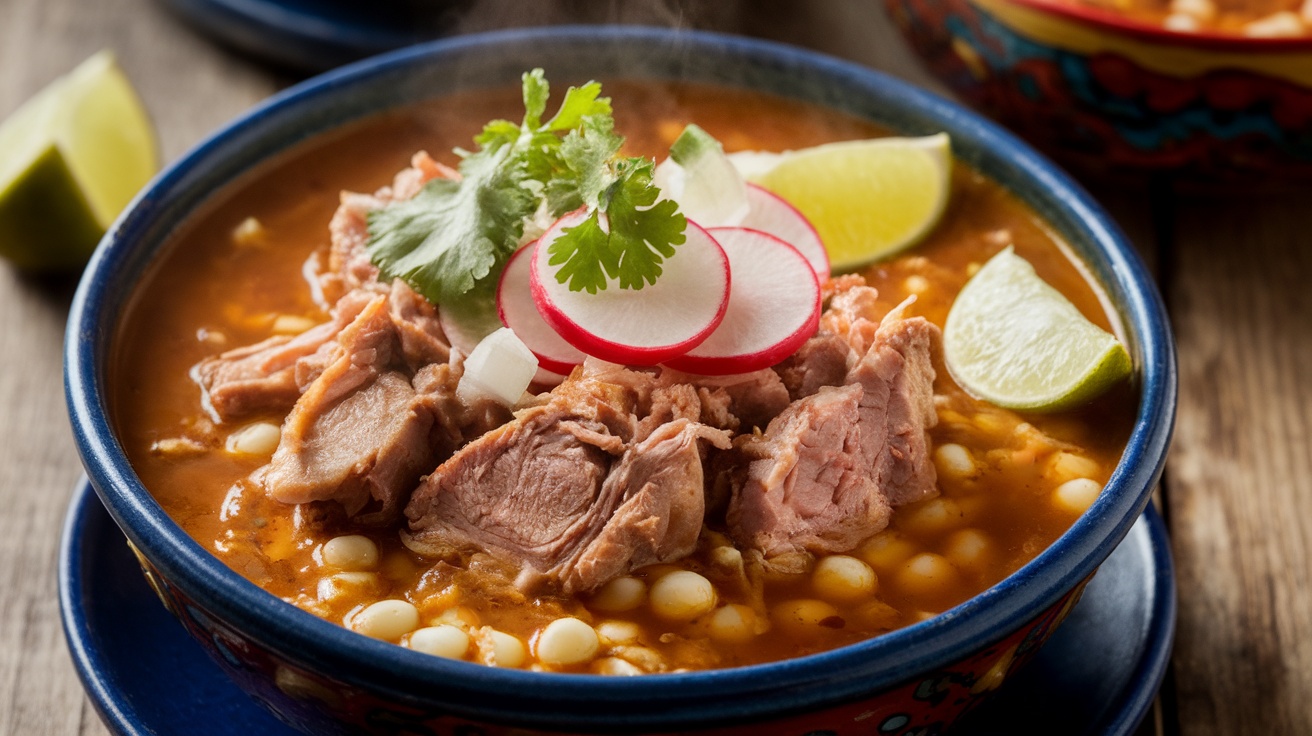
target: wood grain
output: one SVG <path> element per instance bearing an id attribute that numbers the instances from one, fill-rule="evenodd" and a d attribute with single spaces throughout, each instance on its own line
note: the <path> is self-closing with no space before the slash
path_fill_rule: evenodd
<path id="1" fill-rule="evenodd" d="M 1233 201 L 1183 200 L 1177 212 L 1174 265 L 1167 289 L 1179 347 L 1181 390 L 1177 434 L 1167 470 L 1173 542 L 1179 572 L 1180 614 L 1174 666 L 1182 734 L 1312 734 L 1312 589 L 1307 582 L 1312 568 L 1312 387 L 1312 251 L 1304 234 L 1309 222 L 1305 195 L 1295 195 Z"/>
<path id="2" fill-rule="evenodd" d="M 60 625 L 56 589 L 56 552 L 64 510 L 80 470 L 64 409 L 61 374 L 61 345 L 73 283 L 26 279 L 0 265 L 0 403 L 6 420 L 0 426 L 0 489 L 6 501 L 0 520 L 0 633 L 0 733 L 37 736 L 108 733 L 84 695 L 70 662 Z M 139 90 L 159 130 L 163 159 L 173 159 L 219 124 L 275 90 L 278 80 L 254 65 L 214 48 L 146 0 L 102 0 L 92 3 L 69 0 L 0 0 L 0 118 L 6 115 L 50 81 L 101 48 L 113 49 Z"/>

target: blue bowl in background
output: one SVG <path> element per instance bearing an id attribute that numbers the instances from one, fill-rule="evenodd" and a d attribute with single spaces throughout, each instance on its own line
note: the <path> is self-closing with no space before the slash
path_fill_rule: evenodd
<path id="1" fill-rule="evenodd" d="M 624 27 L 568 27 L 493 33 L 435 42 L 361 62 L 288 89 L 230 124 L 166 169 L 111 228 L 89 265 L 74 301 L 66 339 L 66 394 L 76 442 L 92 485 L 138 552 L 148 579 L 165 603 L 237 683 L 285 720 L 310 733 L 459 733 L 547 731 L 751 733 L 907 733 L 944 728 L 992 688 L 981 685 L 991 670 L 998 680 L 1023 663 L 1063 619 L 1082 587 L 1142 513 L 1163 466 L 1174 417 L 1176 386 L 1174 351 L 1162 303 L 1142 262 L 1105 213 L 1069 178 L 1019 140 L 969 111 L 866 68 L 787 46 L 722 35 Z M 630 679 L 503 670 L 433 657 L 352 633 L 269 595 L 211 556 L 168 517 L 135 475 L 117 438 L 107 403 L 107 371 L 123 311 L 142 275 L 180 223 L 267 160 L 354 121 L 462 90 L 513 85 L 525 69 L 543 65 L 552 77 L 681 79 L 755 89 L 823 105 L 867 118 L 910 136 L 948 131 L 958 158 L 993 178 L 1028 203 L 1072 246 L 1115 307 L 1135 364 L 1140 400 L 1135 428 L 1121 462 L 1097 502 L 1051 547 L 1006 580 L 954 609 L 927 621 L 845 648 L 788 661 L 730 669 Z"/>

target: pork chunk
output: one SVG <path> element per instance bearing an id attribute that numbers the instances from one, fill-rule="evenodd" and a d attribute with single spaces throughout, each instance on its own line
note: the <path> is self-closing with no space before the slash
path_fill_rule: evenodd
<path id="1" fill-rule="evenodd" d="M 258 479 L 272 498 L 289 505 L 328 500 L 339 502 L 347 514 L 365 523 L 395 520 L 420 474 L 434 462 L 434 448 L 429 439 L 434 420 L 431 403 L 415 391 L 408 376 L 389 367 L 400 349 L 395 327 L 388 315 L 386 298 L 379 296 L 340 335 L 337 356 L 310 385 L 284 422 L 280 443 L 269 464 L 258 473 Z"/>
<path id="2" fill-rule="evenodd" d="M 887 525 L 891 507 L 930 497 L 937 493 L 935 471 L 929 458 L 925 431 L 936 423 L 932 392 L 934 373 L 931 357 L 939 329 L 921 318 L 903 318 L 904 304 L 876 324 L 853 312 L 841 327 L 853 348 L 863 346 L 866 350 L 846 374 L 843 387 L 825 386 L 792 404 L 758 436 L 742 436 L 735 446 L 750 462 L 734 485 L 726 518 L 731 532 L 738 542 L 760 550 L 769 558 L 796 552 L 828 553 L 849 550 Z M 865 310 L 870 291 L 851 291 L 851 304 Z"/>
<path id="3" fill-rule="evenodd" d="M 639 566 L 676 559 L 692 551 L 703 522 L 704 502 L 700 439 L 727 446 L 727 435 L 681 415 L 695 406 L 692 392 L 674 392 L 654 402 L 672 418 L 652 425 L 639 416 L 653 407 L 650 375 L 594 362 L 579 370 L 553 392 L 548 403 L 520 411 L 513 421 L 471 442 L 425 477 L 405 510 L 410 523 L 409 545 L 420 553 L 448 557 L 470 550 L 486 550 L 520 571 L 517 582 L 523 589 L 550 586 L 567 594 L 592 590 L 609 580 Z"/>

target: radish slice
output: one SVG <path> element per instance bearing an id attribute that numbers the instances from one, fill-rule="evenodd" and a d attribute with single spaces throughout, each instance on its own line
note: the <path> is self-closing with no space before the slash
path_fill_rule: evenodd
<path id="1" fill-rule="evenodd" d="M 557 267 L 548 264 L 550 244 L 568 230 L 585 221 L 587 213 L 583 209 L 561 217 L 537 243 L 532 261 L 532 293 L 541 315 L 567 342 L 589 355 L 615 363 L 639 366 L 655 365 L 686 352 L 704 341 L 720 324 L 728 305 L 730 286 L 729 261 L 718 243 L 702 228 L 689 220 L 685 233 L 686 241 L 661 263 L 662 273 L 655 283 L 638 290 L 621 289 L 615 281 L 596 294 L 571 290 L 556 279 Z"/>
<path id="2" fill-rule="evenodd" d="M 514 253 L 506 264 L 499 281 L 496 298 L 496 307 L 501 323 L 510 328 L 538 358 L 540 367 L 557 375 L 566 375 L 585 360 L 586 355 L 564 340 L 542 317 L 534 300 L 530 284 L 534 243 L 530 243 Z"/>
<path id="3" fill-rule="evenodd" d="M 746 228 L 711 228 L 710 232 L 721 245 L 729 259 L 733 280 L 728 310 L 719 328 L 705 341 L 684 355 L 667 361 L 666 365 L 677 370 L 705 375 L 724 375 L 748 372 L 772 366 L 796 351 L 818 328 L 821 311 L 821 295 L 818 278 L 807 258 L 792 245 L 770 234 Z"/>
<path id="4" fill-rule="evenodd" d="M 830 277 L 830 263 L 827 251 L 817 232 L 805 216 L 784 199 L 760 186 L 748 183 L 747 187 L 748 213 L 738 226 L 762 231 L 775 236 L 794 246 L 810 263 L 820 280 Z"/>

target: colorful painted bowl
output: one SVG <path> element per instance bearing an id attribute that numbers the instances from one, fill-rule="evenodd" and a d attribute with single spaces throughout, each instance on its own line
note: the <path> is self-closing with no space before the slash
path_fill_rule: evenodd
<path id="1" fill-rule="evenodd" d="M 1054 156 L 1082 170 L 1114 173 L 1173 172 L 1210 181 L 1251 181 L 1270 175 L 1299 180 L 1312 177 L 1312 38 L 1265 39 L 1170 31 L 1062 0 L 884 0 L 891 17 L 936 75 L 970 102 Z"/>
<path id="2" fill-rule="evenodd" d="M 1067 177 L 1006 132 L 962 108 L 869 70 L 799 49 L 728 36 L 633 28 L 577 27 L 471 36 L 414 48 L 360 63 L 287 90 L 234 122 L 167 169 L 113 227 L 90 264 L 74 302 L 67 336 L 66 389 L 75 438 L 92 484 L 133 545 L 160 597 L 241 687 L 306 733 L 404 733 L 479 734 L 566 731 L 645 733 L 774 734 L 936 733 L 1028 659 L 1062 619 L 1082 587 L 1142 512 L 1162 467 L 1173 421 L 1176 390 L 1174 354 L 1163 306 L 1141 262 L 1103 211 Z M 522 70 L 540 64 L 561 77 L 611 76 L 690 79 L 765 90 L 846 110 L 909 134 L 949 131 L 960 157 L 1023 197 L 1073 246 L 1116 307 L 1133 355 L 1142 396 L 1130 445 L 1100 499 L 1051 548 L 991 590 L 935 618 L 859 644 L 800 659 L 734 669 L 632 678 L 612 678 L 505 670 L 437 658 L 364 637 L 310 615 L 260 590 L 210 555 L 165 514 L 133 472 L 113 431 L 105 382 L 119 321 L 141 275 L 182 220 L 263 161 L 305 140 L 368 116 L 463 89 L 514 84 Z"/>

